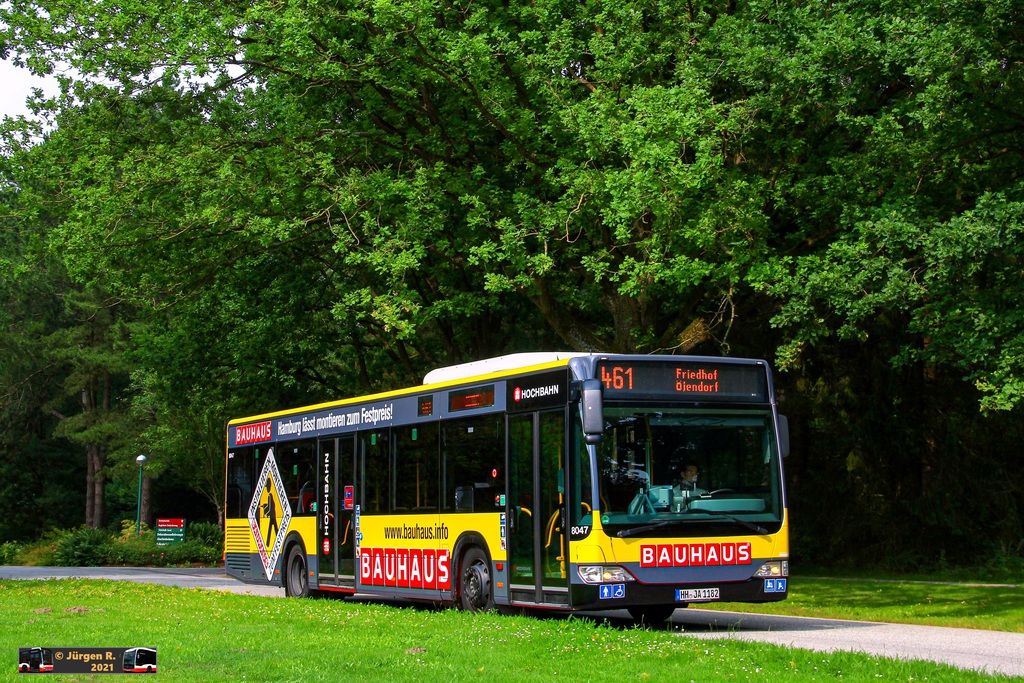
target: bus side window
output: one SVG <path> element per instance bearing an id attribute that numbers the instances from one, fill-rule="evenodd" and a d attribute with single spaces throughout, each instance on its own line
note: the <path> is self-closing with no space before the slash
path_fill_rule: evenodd
<path id="1" fill-rule="evenodd" d="M 227 504 L 225 513 L 227 518 L 245 518 L 253 493 L 252 483 L 254 478 L 253 470 L 254 466 L 253 447 L 238 447 L 229 452 L 228 460 Z"/>
<path id="2" fill-rule="evenodd" d="M 315 440 L 299 440 L 279 443 L 277 450 L 278 467 L 293 514 L 297 516 L 307 516 L 315 514 L 311 504 L 315 500 L 313 485 L 315 478 Z"/>
<path id="3" fill-rule="evenodd" d="M 408 510 L 426 512 L 436 512 L 438 508 L 438 450 L 437 427 L 436 423 L 424 423 L 416 425 L 394 428 L 392 433 L 395 444 L 395 510 Z"/>
<path id="4" fill-rule="evenodd" d="M 442 424 L 442 479 L 444 510 L 459 512 L 477 512 L 494 511 L 499 507 L 497 501 L 504 492 L 503 468 L 504 454 L 504 431 L 502 418 L 495 416 L 481 416 L 448 421 Z"/>
<path id="5" fill-rule="evenodd" d="M 360 499 L 362 514 L 387 513 L 391 506 L 391 463 L 389 443 L 390 429 L 383 429 L 374 431 L 360 432 L 360 440 L 362 447 L 362 486 Z"/>
<path id="6" fill-rule="evenodd" d="M 590 459 L 588 450 L 585 446 L 580 419 L 578 415 L 575 420 L 574 435 L 575 442 L 579 446 L 571 448 L 570 453 L 576 452 L 579 456 L 573 469 L 569 487 L 570 516 L 576 526 L 592 526 L 592 485 Z"/>

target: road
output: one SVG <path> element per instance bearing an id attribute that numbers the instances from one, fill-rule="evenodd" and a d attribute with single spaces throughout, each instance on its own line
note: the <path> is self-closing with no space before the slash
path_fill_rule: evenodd
<path id="1" fill-rule="evenodd" d="M 960 668 L 1024 677 L 1024 634 L 966 629 L 723 612 L 690 608 L 676 611 L 672 620 L 687 635 L 699 638 L 754 641 L 824 652 L 852 651 L 890 658 L 934 661 Z M 133 581 L 173 586 L 206 588 L 260 596 L 283 597 L 283 589 L 244 584 L 225 575 L 222 569 L 81 568 L 39 567 L 4 567 L 0 568 L 0 579 L 29 580 L 34 579 L 83 578 Z M 628 619 L 623 611 L 618 617 Z"/>

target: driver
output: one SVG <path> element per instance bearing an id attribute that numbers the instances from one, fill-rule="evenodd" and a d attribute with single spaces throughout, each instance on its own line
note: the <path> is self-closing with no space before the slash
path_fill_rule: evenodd
<path id="1" fill-rule="evenodd" d="M 699 470 L 698 466 L 692 463 L 687 463 L 680 473 L 681 479 L 677 481 L 676 488 L 685 495 L 698 495 L 707 491 L 698 487 L 697 482 L 699 475 Z"/>
<path id="2" fill-rule="evenodd" d="M 684 469 L 681 472 L 681 479 L 679 482 L 678 487 L 682 490 L 695 490 L 698 477 L 699 477 L 699 470 L 697 466 L 691 463 L 686 465 Z"/>

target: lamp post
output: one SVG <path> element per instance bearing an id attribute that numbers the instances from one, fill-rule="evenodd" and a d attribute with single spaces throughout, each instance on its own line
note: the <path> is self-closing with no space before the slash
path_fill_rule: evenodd
<path id="1" fill-rule="evenodd" d="M 142 493 L 143 473 L 144 467 L 147 461 L 147 457 L 141 454 L 135 459 L 139 469 L 138 499 L 137 502 L 137 513 L 136 526 L 137 536 L 141 534 L 141 503 Z"/>

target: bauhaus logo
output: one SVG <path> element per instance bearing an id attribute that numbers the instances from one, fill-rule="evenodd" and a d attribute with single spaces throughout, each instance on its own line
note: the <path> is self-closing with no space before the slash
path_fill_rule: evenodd
<path id="1" fill-rule="evenodd" d="M 640 545 L 640 566 L 644 568 L 667 567 L 708 566 L 751 564 L 751 544 L 747 542 L 726 543 L 661 544 L 653 545 Z"/>
<path id="2" fill-rule="evenodd" d="M 451 589 L 450 556 L 446 549 L 425 549 L 405 548 L 393 549 L 363 548 L 359 557 L 360 575 L 360 582 L 364 585 L 447 590 Z"/>
<path id="3" fill-rule="evenodd" d="M 236 427 L 235 438 L 235 443 L 240 446 L 248 444 L 261 442 L 270 440 L 272 435 L 272 425 L 271 421 L 266 421 L 258 423 Z"/>

